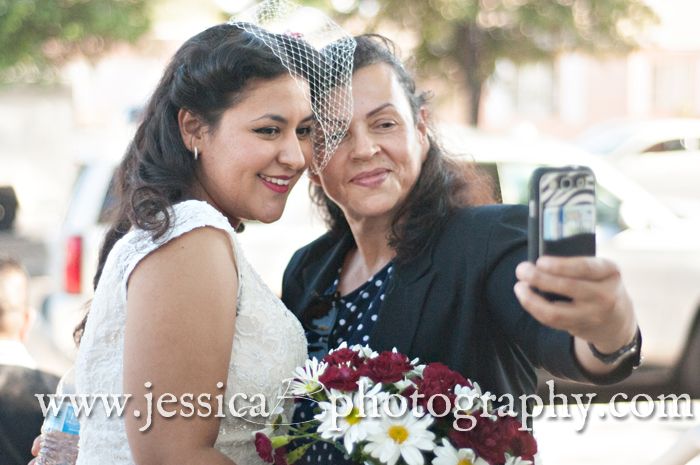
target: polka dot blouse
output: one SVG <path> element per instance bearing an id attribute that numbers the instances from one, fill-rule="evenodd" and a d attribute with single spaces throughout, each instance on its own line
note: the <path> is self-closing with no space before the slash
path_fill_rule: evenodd
<path id="1" fill-rule="evenodd" d="M 361 344 L 370 344 L 370 334 L 377 320 L 382 303 L 393 273 L 393 264 L 390 262 L 358 288 L 342 297 L 337 291 L 341 271 L 339 268 L 337 277 L 324 294 L 324 298 L 331 302 L 328 312 L 312 320 L 306 331 L 309 347 L 309 357 L 323 358 L 329 350 L 346 341 L 348 345 Z M 347 465 L 352 463 L 336 448 L 326 443 L 313 445 L 297 464 L 330 464 Z M 307 421 L 314 417 L 313 404 L 306 402 L 299 402 L 294 415 L 294 422 Z"/>

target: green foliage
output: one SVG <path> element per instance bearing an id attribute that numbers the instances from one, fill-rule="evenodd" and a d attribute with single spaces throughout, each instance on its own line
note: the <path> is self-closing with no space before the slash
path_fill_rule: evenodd
<path id="1" fill-rule="evenodd" d="M 483 83 L 493 74 L 497 60 L 508 59 L 518 63 L 550 59 L 564 51 L 578 50 L 596 54 L 624 52 L 634 47 L 636 33 L 656 21 L 656 16 L 642 0 L 378 0 L 382 8 L 369 25 L 369 29 L 386 22 L 418 34 L 418 45 L 414 52 L 420 72 L 428 75 L 445 74 L 457 69 L 477 107 L 472 109 L 472 122 L 476 122 L 479 97 Z M 342 16 L 356 14 L 364 0 L 355 0 L 353 8 Z M 318 5 L 318 0 L 307 1 Z"/>
<path id="2" fill-rule="evenodd" d="M 628 50 L 635 45 L 632 29 L 644 26 L 654 19 L 653 13 L 639 0 L 470 0 L 409 1 L 413 14 L 401 15 L 403 24 L 410 27 L 416 27 L 421 37 L 419 51 L 423 60 L 429 62 L 448 57 L 457 61 L 461 58 L 465 47 L 474 47 L 482 57 L 480 75 L 489 76 L 497 58 L 506 58 L 516 62 L 523 62 L 550 58 L 563 51 L 572 50 L 581 50 L 593 53 L 619 52 Z M 395 11 L 401 11 L 398 5 L 397 1 Z"/>
<path id="3" fill-rule="evenodd" d="M 98 56 L 114 42 L 123 41 L 134 42 L 150 27 L 149 11 L 146 0 L 0 0 L 0 72 L 7 78 L 19 69 L 44 70 L 51 65 L 59 63 L 69 56 L 78 53 L 90 57 Z"/>

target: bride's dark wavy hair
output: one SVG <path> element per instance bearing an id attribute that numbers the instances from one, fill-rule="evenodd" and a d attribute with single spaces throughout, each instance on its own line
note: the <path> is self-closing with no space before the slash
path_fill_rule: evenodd
<path id="1" fill-rule="evenodd" d="M 433 130 L 428 130 L 429 148 L 419 176 L 407 198 L 397 210 L 392 221 L 387 243 L 396 251 L 396 262 L 403 262 L 422 253 L 432 242 L 453 211 L 460 206 L 478 205 L 496 202 L 493 183 L 487 175 L 479 170 L 473 162 L 459 161 L 449 156 L 441 146 Z M 383 63 L 390 67 L 398 80 L 410 105 L 414 122 L 416 122 L 420 111 L 430 100 L 430 93 L 417 91 L 415 81 L 398 58 L 395 45 L 387 38 L 377 34 L 366 34 L 355 37 L 357 44 L 354 55 L 353 72 L 374 64 Z M 314 184 L 309 186 L 311 198 L 318 208 L 331 234 L 339 237 L 351 231 L 341 208 L 326 195 L 321 186 Z"/>
<path id="2" fill-rule="evenodd" d="M 255 35 L 231 24 L 222 24 L 210 28 L 192 37 L 184 43 L 172 58 L 148 103 L 139 126 L 116 173 L 113 188 L 116 201 L 112 211 L 113 220 L 104 237 L 93 282 L 95 289 L 98 284 L 107 258 L 115 243 L 134 227 L 150 232 L 156 239 L 166 233 L 171 223 L 170 207 L 176 203 L 192 198 L 196 164 L 193 155 L 183 143 L 178 122 L 178 111 L 185 108 L 195 115 L 212 130 L 216 129 L 224 112 L 241 100 L 248 84 L 255 79 L 272 79 L 290 72 L 308 79 L 309 69 L 287 69 L 269 47 Z M 277 45 L 292 54 L 291 42 L 297 50 L 304 44 L 286 36 Z M 88 317 L 87 313 L 74 332 L 75 341 L 79 343 Z M 268 33 L 268 41 L 274 37 Z M 310 54 L 315 52 L 308 46 Z"/>

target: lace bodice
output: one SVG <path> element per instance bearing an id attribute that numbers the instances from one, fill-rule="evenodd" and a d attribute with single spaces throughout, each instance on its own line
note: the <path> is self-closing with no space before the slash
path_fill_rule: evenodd
<path id="1" fill-rule="evenodd" d="M 174 205 L 172 226 L 166 235 L 154 242 L 145 231 L 132 230 L 116 244 L 107 259 L 100 282 L 96 290 L 75 365 L 77 393 L 82 394 L 123 394 L 123 350 L 126 315 L 126 286 L 128 277 L 140 260 L 166 242 L 198 227 L 211 226 L 225 231 L 229 234 L 236 259 L 239 276 L 238 304 L 228 377 L 224 394 L 224 413 L 215 447 L 232 459 L 238 465 L 262 464 L 254 448 L 253 433 L 263 428 L 264 419 L 247 414 L 240 418 L 232 416 L 228 409 L 229 402 L 236 393 L 243 393 L 249 398 L 256 394 L 264 394 L 268 410 L 277 403 L 279 391 L 296 366 L 302 365 L 306 357 L 306 342 L 301 325 L 262 281 L 246 260 L 236 238 L 236 233 L 222 214 L 205 202 L 191 200 Z M 102 408 L 94 408 L 91 417 L 81 419 L 79 465 L 109 464 L 114 465 L 133 464 L 122 418 L 107 416 Z M 216 414 L 215 396 L 219 391 L 211 395 L 212 415 Z M 292 405 L 284 404 L 288 414 Z"/>

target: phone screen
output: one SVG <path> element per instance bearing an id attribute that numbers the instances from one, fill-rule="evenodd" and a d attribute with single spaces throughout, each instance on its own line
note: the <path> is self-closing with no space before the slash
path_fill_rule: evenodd
<path id="1" fill-rule="evenodd" d="M 590 169 L 572 168 L 544 172 L 539 179 L 539 208 L 540 216 L 539 255 L 562 255 L 566 256 L 595 254 L 595 228 L 596 224 L 595 201 L 595 179 Z"/>

